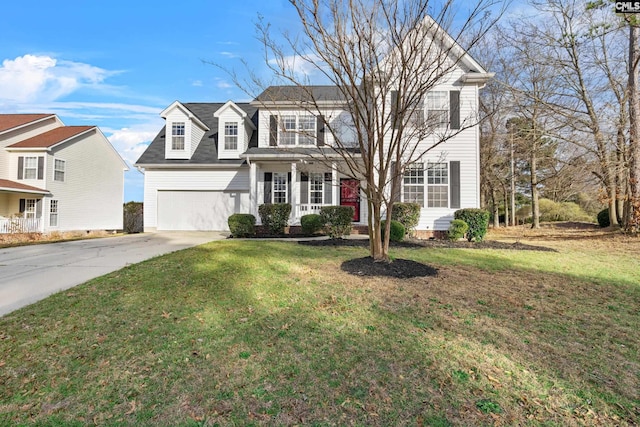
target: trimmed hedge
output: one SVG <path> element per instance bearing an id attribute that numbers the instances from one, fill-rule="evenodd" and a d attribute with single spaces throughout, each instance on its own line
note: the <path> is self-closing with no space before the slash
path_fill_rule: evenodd
<path id="1" fill-rule="evenodd" d="M 354 213 L 354 208 L 350 206 L 323 206 L 320 211 L 321 220 L 323 221 L 325 231 L 330 238 L 334 239 L 350 234 L 352 227 L 352 220 Z"/>
<path id="2" fill-rule="evenodd" d="M 392 211 L 391 219 L 400 222 L 404 227 L 406 232 L 411 234 L 417 226 L 420 218 L 421 205 L 417 203 L 399 203 L 394 203 Z"/>
<path id="3" fill-rule="evenodd" d="M 287 226 L 289 217 L 291 212 L 291 205 L 286 203 L 280 204 L 263 204 L 259 206 L 258 210 L 263 226 L 266 226 L 270 234 L 279 235 L 284 234 L 284 228 Z"/>
<path id="4" fill-rule="evenodd" d="M 482 209 L 468 208 L 457 210 L 454 214 L 454 218 L 465 221 L 469 227 L 466 236 L 468 241 L 482 241 L 486 234 L 490 215 L 488 211 Z"/>
<path id="5" fill-rule="evenodd" d="M 300 221 L 302 230 L 304 234 L 311 235 L 316 233 L 322 230 L 324 226 L 321 215 L 317 214 L 310 214 L 302 216 Z"/>
<path id="6" fill-rule="evenodd" d="M 463 238 L 469 229 L 468 225 L 464 220 L 454 219 L 451 223 L 447 233 L 449 240 L 455 241 Z"/>
<path id="7" fill-rule="evenodd" d="M 406 230 L 403 224 L 399 221 L 391 220 L 390 227 L 389 241 L 394 242 L 399 242 L 404 239 Z M 385 239 L 386 220 L 382 220 L 381 223 L 382 238 Z"/>
<path id="8" fill-rule="evenodd" d="M 597 217 L 597 221 L 600 227 L 605 228 L 610 226 L 609 208 L 605 208 L 598 213 Z"/>
<path id="9" fill-rule="evenodd" d="M 228 225 L 230 230 L 233 237 L 250 237 L 255 235 L 255 229 L 256 219 L 254 215 L 250 214 L 232 214 L 228 219 Z"/>

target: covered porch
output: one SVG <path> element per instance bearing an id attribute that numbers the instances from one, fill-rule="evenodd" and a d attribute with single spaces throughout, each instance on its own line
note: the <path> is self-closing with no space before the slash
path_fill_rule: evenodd
<path id="1" fill-rule="evenodd" d="M 7 180 L 0 179 L 0 234 L 17 233 L 24 233 L 43 232 L 45 223 L 43 218 L 44 214 L 43 203 L 44 197 L 50 193 L 46 190 Z"/>
<path id="2" fill-rule="evenodd" d="M 291 154 L 274 158 L 272 152 L 261 156 L 246 156 L 250 167 L 250 205 L 251 213 L 259 220 L 258 207 L 265 203 L 289 203 L 292 207 L 289 224 L 294 226 L 299 225 L 302 216 L 310 214 L 319 214 L 322 207 L 327 206 L 350 206 L 354 208 L 353 225 L 367 225 L 366 208 L 366 201 L 358 180 L 353 179 L 340 172 L 340 159 L 315 159 L 308 156 L 296 156 Z"/>

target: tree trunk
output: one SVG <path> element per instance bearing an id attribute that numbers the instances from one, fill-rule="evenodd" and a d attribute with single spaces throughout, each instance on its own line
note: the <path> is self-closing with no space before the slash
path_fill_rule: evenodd
<path id="1" fill-rule="evenodd" d="M 640 95 L 638 85 L 638 68 L 638 62 L 640 59 L 640 43 L 638 39 L 640 36 L 640 27 L 637 22 L 630 22 L 629 61 L 629 82 L 628 86 L 629 96 L 629 116 L 630 120 L 629 155 L 630 169 L 629 173 L 630 189 L 630 220 L 626 227 L 626 231 L 637 232 L 640 230 L 640 119 L 638 116 L 640 113 Z"/>
<path id="2" fill-rule="evenodd" d="M 539 195 L 537 173 L 537 160 L 536 151 L 535 147 L 531 150 L 530 163 L 530 172 L 532 211 L 532 228 L 536 229 L 540 228 L 539 215 Z"/>
<path id="3" fill-rule="evenodd" d="M 494 228 L 498 228 L 499 226 L 499 209 L 498 204 L 496 198 L 496 193 L 495 189 L 492 189 L 491 194 L 492 203 L 493 217 L 493 224 Z"/>
<path id="4" fill-rule="evenodd" d="M 511 217 L 511 226 L 517 226 L 515 211 L 515 153 L 513 141 L 513 136 L 511 136 L 510 143 L 510 187 Z M 509 226 L 508 221 L 506 221 L 506 226 Z"/>
<path id="5" fill-rule="evenodd" d="M 616 213 L 619 223 L 625 227 L 629 220 L 624 214 L 624 204 L 627 197 L 627 188 L 625 182 L 625 158 L 624 149 L 625 139 L 623 134 L 619 131 L 617 141 L 618 147 L 616 151 L 616 163 L 615 167 L 616 172 L 615 176 L 616 196 Z"/>
<path id="6" fill-rule="evenodd" d="M 504 196 L 505 217 L 505 227 L 509 227 L 509 222 L 510 214 L 508 204 L 508 194 L 507 190 L 504 186 L 503 188 Z M 513 210 L 511 213 L 512 217 L 514 215 Z"/>

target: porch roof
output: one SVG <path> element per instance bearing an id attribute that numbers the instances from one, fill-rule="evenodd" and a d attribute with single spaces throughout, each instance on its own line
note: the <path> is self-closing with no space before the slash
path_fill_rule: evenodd
<path id="1" fill-rule="evenodd" d="M 49 193 L 49 191 L 35 187 L 11 181 L 10 180 L 0 179 L 0 192 L 24 193 L 39 194 L 44 195 Z"/>
<path id="2" fill-rule="evenodd" d="M 278 160 L 295 159 L 322 158 L 342 158 L 343 156 L 340 151 L 347 151 L 345 150 L 339 150 L 329 147 L 294 147 L 290 148 L 280 147 L 254 147 L 249 149 L 240 156 L 246 158 L 250 161 L 253 160 Z M 358 149 L 348 150 L 353 153 L 358 153 Z"/>

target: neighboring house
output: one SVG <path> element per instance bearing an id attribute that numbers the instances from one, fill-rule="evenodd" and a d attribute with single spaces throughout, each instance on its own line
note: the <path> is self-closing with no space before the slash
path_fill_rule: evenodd
<path id="1" fill-rule="evenodd" d="M 323 205 L 345 205 L 354 207 L 354 225 L 367 225 L 367 206 L 360 189 L 361 183 L 340 172 L 342 158 L 332 149 L 334 141 L 330 132 L 325 132 L 324 123 L 346 122 L 345 101 L 335 86 L 310 86 L 304 91 L 297 87 L 277 86 L 268 88 L 251 103 L 173 103 L 160 114 L 167 122 L 135 165 L 145 173 L 144 206 L 144 230 L 228 230 L 227 219 L 232 213 L 252 213 L 258 218 L 258 206 L 264 203 L 290 203 L 292 207 L 290 225 L 298 225 L 303 215 L 318 212 Z M 439 146 L 407 169 L 402 180 L 401 201 L 419 202 L 422 208 L 418 229 L 423 237 L 447 229 L 457 208 L 479 207 L 479 126 L 460 128 L 461 121 L 476 115 L 478 110 L 478 91 L 490 76 L 473 58 L 463 52 L 457 68 L 445 82 L 431 91 L 422 106 L 425 117 L 437 115 L 443 119 L 443 126 L 459 130 L 454 137 Z M 321 115 L 312 115 L 300 105 L 308 92 L 323 109 Z M 425 145 L 432 143 L 426 139 L 415 143 Z M 387 96 L 389 103 L 394 95 L 392 90 Z"/>
<path id="2" fill-rule="evenodd" d="M 94 126 L 65 126 L 55 114 L 0 114 L 0 233 L 15 232 L 42 232 L 80 230 L 122 230 L 123 216 L 124 172 L 129 168 L 99 129 Z"/>

